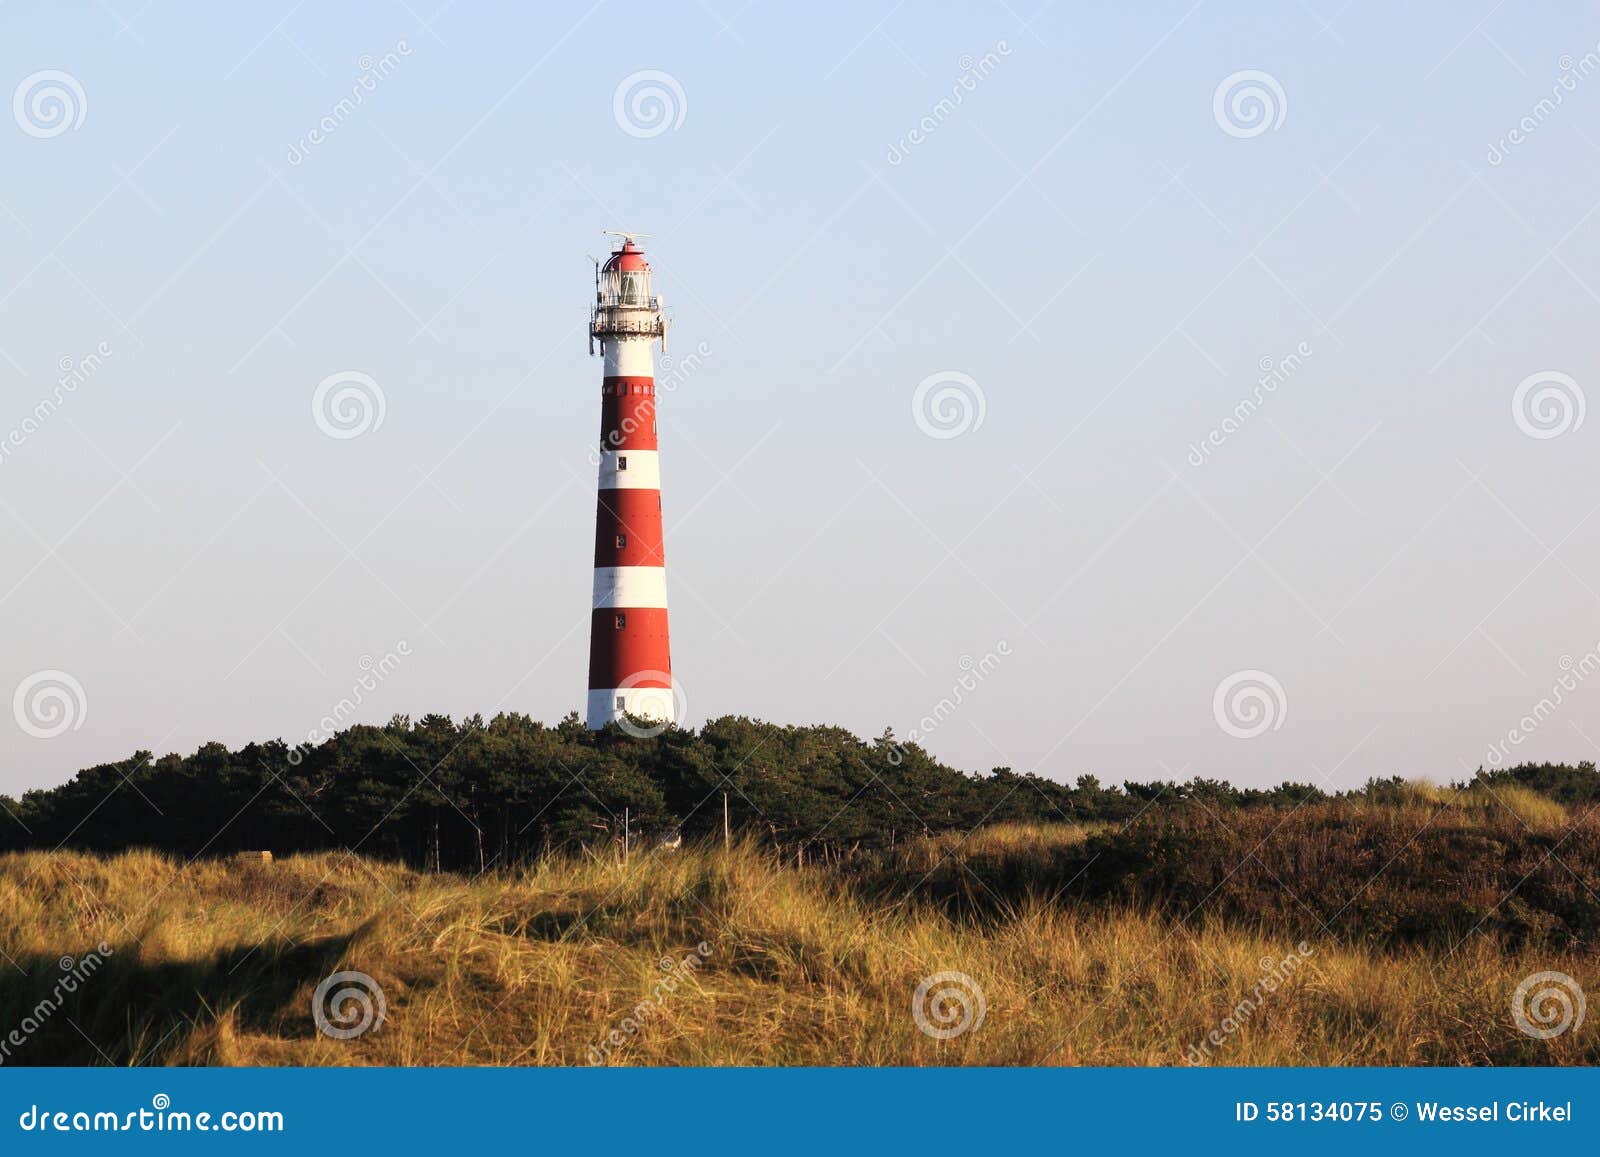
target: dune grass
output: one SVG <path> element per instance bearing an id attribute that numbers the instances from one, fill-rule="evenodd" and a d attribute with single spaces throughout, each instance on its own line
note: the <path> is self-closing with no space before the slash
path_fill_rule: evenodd
<path id="1" fill-rule="evenodd" d="M 1353 796 L 1349 802 L 1353 806 L 1380 811 L 1398 806 L 1434 810 L 1442 808 L 1461 814 L 1487 818 L 1508 818 L 1532 830 L 1547 830 L 1560 827 L 1569 821 L 1569 809 L 1529 788 L 1513 784 L 1490 785 L 1478 781 L 1466 787 L 1446 787 L 1425 779 L 1413 779 L 1398 787 L 1385 787 L 1366 796 Z"/>
<path id="2" fill-rule="evenodd" d="M 1506 948 L 1492 936 L 1470 936 L 1453 954 L 1432 946 L 1375 947 L 1333 939 L 1310 922 L 1269 928 L 1198 914 L 1185 920 L 1147 905 L 1070 903 L 1041 892 L 967 914 L 923 898 L 917 880 L 946 847 L 905 849 L 903 887 L 864 887 L 836 870 L 781 865 L 756 848 L 686 848 L 618 863 L 608 857 L 561 858 L 481 879 L 429 874 L 337 853 L 268 862 L 180 862 L 157 854 L 0 856 L 0 1030 L 33 1025 L 4 1063 L 274 1065 L 591 1064 L 917 1065 L 1111 1064 L 1572 1064 L 1600 1059 L 1591 1022 L 1546 1041 L 1529 1038 L 1512 1023 L 1511 995 L 1526 975 L 1553 970 L 1595 981 L 1594 959 L 1582 953 Z M 368 974 L 386 1002 L 384 1021 L 350 1040 L 321 1033 L 311 1013 L 317 983 L 341 969 Z M 1038 824 L 978 833 L 967 853 L 1017 858 L 1081 844 L 1094 832 Z M 41 1018 L 40 1001 L 59 993 L 65 955 L 80 969 L 95 953 L 96 969 Z M 946 1040 L 922 1031 L 913 1007 L 919 984 L 940 972 L 963 975 L 938 983 L 919 1011 L 932 1028 L 971 1026 Z"/>

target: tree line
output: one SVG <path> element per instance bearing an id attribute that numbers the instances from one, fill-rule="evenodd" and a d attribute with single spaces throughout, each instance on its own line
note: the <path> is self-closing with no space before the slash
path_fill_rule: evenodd
<path id="1" fill-rule="evenodd" d="M 950 767 L 888 733 L 868 742 L 837 726 L 784 726 L 733 716 L 640 739 L 615 726 L 589 732 L 574 713 L 552 726 L 516 713 L 455 721 L 443 715 L 397 716 L 384 726 L 355 725 L 316 745 L 291 746 L 278 739 L 232 749 L 215 741 L 186 756 L 138 751 L 127 759 L 83 769 L 67 784 L 0 799 L 0 851 L 59 847 L 108 852 L 143 846 L 189 857 L 262 849 L 278 854 L 344 849 L 432 869 L 477 872 L 521 863 L 553 851 L 610 846 L 652 847 L 667 838 L 719 839 L 724 831 L 813 860 L 842 859 L 916 838 L 1001 822 L 1129 821 L 1147 810 L 1188 803 L 1214 809 L 1287 807 L 1333 798 L 1316 784 L 1287 782 L 1273 789 L 1237 788 L 1215 778 L 1104 786 L 1090 774 L 1070 784 L 1005 767 L 974 775 Z M 1565 803 L 1600 799 L 1600 776 L 1584 765 L 1529 765 L 1479 774 L 1484 781 L 1524 784 Z M 1368 795 L 1405 782 L 1398 777 L 1366 785 Z"/>

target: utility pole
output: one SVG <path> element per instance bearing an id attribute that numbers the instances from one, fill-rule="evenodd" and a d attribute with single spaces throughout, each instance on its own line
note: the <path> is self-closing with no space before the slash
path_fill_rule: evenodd
<path id="1" fill-rule="evenodd" d="M 731 846 L 731 834 L 729 814 L 729 797 L 727 791 L 723 791 L 724 815 L 724 836 L 725 854 Z"/>
<path id="2" fill-rule="evenodd" d="M 625 807 L 624 816 L 624 867 L 627 868 L 629 861 L 630 839 L 630 830 L 631 814 L 629 808 Z"/>

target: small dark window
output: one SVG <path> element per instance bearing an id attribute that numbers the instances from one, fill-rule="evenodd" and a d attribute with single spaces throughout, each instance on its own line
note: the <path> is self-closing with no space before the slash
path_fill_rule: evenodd
<path id="1" fill-rule="evenodd" d="M 616 709 L 619 711 L 625 710 L 626 704 L 626 697 L 622 695 L 618 695 L 616 698 Z"/>
<path id="2" fill-rule="evenodd" d="M 627 458 L 624 456 L 618 456 L 617 461 L 617 468 L 619 471 L 627 469 Z"/>
<path id="3" fill-rule="evenodd" d="M 615 629 L 620 630 L 625 629 L 626 623 L 626 617 L 624 613 L 617 613 L 614 617 Z"/>
<path id="4" fill-rule="evenodd" d="M 617 534 L 615 537 L 615 545 L 616 549 L 620 550 L 625 548 L 627 544 L 627 539 L 625 534 Z"/>

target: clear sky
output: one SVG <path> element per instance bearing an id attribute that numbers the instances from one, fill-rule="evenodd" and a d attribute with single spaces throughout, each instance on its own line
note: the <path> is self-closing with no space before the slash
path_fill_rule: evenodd
<path id="1" fill-rule="evenodd" d="M 357 717 L 519 710 L 551 721 L 584 704 L 600 365 L 585 348 L 590 266 L 611 227 L 646 232 L 681 377 L 662 405 L 661 439 L 675 662 L 691 724 L 726 713 L 908 733 L 952 764 L 1114 780 L 1207 774 L 1243 783 L 1465 773 L 1492 757 L 1590 759 L 1600 732 L 1600 493 L 1595 485 L 1600 294 L 1600 19 L 1588 5 L 1302 3 L 702 5 L 231 4 L 6 3 L 0 16 L 0 289 L 0 701 L 0 792 L 58 783 L 79 766 L 131 753 L 308 733 L 373 665 Z"/>

